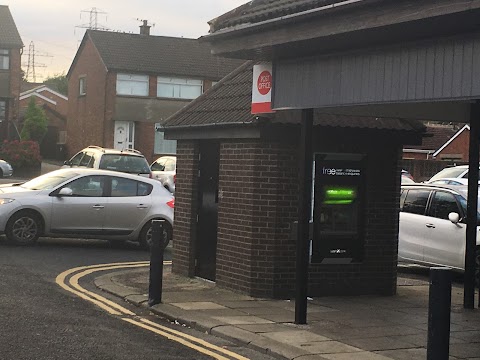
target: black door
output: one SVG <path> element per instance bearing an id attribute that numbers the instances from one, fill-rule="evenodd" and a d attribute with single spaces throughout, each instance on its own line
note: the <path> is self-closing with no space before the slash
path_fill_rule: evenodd
<path id="1" fill-rule="evenodd" d="M 217 234 L 218 204 L 218 188 L 219 166 L 219 143 L 209 141 L 200 143 L 199 204 L 197 230 L 196 255 L 196 262 L 195 275 L 213 281 L 215 280 L 216 262 Z"/>

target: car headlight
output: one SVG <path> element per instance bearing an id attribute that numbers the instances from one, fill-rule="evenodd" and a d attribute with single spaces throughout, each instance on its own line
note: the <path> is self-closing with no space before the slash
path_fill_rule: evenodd
<path id="1" fill-rule="evenodd" d="M 0 205 L 6 204 L 10 203 L 14 201 L 14 199 L 6 198 L 0 198 Z"/>

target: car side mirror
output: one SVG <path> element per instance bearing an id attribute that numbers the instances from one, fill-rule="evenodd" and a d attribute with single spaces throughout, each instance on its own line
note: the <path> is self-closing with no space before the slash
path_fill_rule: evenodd
<path id="1" fill-rule="evenodd" d="M 449 213 L 448 217 L 451 222 L 455 224 L 459 223 L 460 219 L 460 215 L 459 214 L 455 212 L 450 212 L 452 213 Z"/>
<path id="2" fill-rule="evenodd" d="M 60 196 L 71 196 L 73 194 L 73 190 L 71 188 L 65 187 L 61 189 L 58 194 Z"/>

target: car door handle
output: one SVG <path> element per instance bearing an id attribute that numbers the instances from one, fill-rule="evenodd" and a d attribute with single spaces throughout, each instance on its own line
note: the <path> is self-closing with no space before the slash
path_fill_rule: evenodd
<path id="1" fill-rule="evenodd" d="M 140 209 L 144 209 L 148 208 L 148 206 L 143 204 L 141 204 L 137 205 L 137 208 Z"/>
<path id="2" fill-rule="evenodd" d="M 102 209 L 105 207 L 102 205 L 94 205 L 93 208 L 96 209 Z"/>
<path id="3" fill-rule="evenodd" d="M 434 224 L 428 223 L 426 225 L 427 228 L 435 228 Z"/>

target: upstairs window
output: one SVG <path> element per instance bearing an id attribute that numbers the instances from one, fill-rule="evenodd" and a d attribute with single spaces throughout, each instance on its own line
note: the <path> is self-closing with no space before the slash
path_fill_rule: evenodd
<path id="1" fill-rule="evenodd" d="M 157 97 L 169 98 L 188 99 L 194 99 L 201 95 L 203 91 L 203 80 L 186 79 L 180 78 L 158 77 L 157 80 Z"/>
<path id="2" fill-rule="evenodd" d="M 148 96 L 149 90 L 149 76 L 147 75 L 120 74 L 117 74 L 117 78 L 116 87 L 117 95 L 143 96 Z"/>
<path id="3" fill-rule="evenodd" d="M 80 77 L 79 80 L 79 96 L 86 95 L 86 77 Z"/>
<path id="4" fill-rule="evenodd" d="M 0 100 L 0 123 L 4 121 L 6 118 L 6 102 Z"/>
<path id="5" fill-rule="evenodd" d="M 8 70 L 9 68 L 9 50 L 5 49 L 0 49 L 0 70 Z"/>

